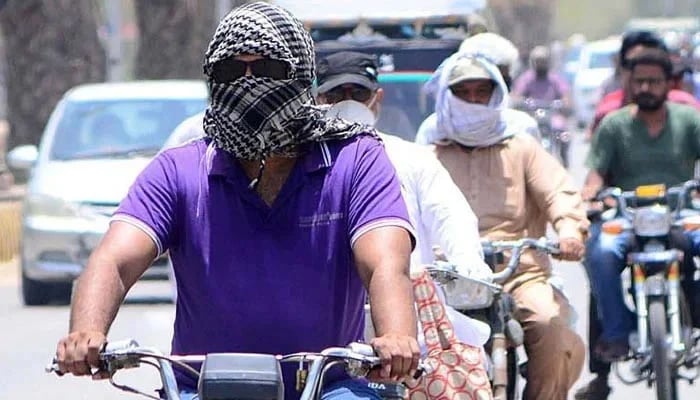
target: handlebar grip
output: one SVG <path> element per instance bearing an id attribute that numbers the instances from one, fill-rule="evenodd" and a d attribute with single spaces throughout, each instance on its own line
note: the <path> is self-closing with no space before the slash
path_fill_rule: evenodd
<path id="1" fill-rule="evenodd" d="M 101 351 L 101 355 L 113 353 L 135 348 L 139 346 L 138 342 L 132 339 L 127 339 L 123 340 L 106 342 L 103 347 Z"/>
<path id="2" fill-rule="evenodd" d="M 107 371 L 109 367 L 107 359 L 109 356 L 132 349 L 139 347 L 139 343 L 132 339 L 127 339 L 123 340 L 109 342 L 105 342 L 99 352 L 99 365 L 96 370 L 103 371 Z M 56 373 L 59 377 L 65 374 L 60 371 L 56 357 L 54 356 L 49 364 L 44 368 L 46 373 Z"/>
<path id="3" fill-rule="evenodd" d="M 59 369 L 58 362 L 58 361 L 54 356 L 51 361 L 46 365 L 44 369 L 46 373 L 54 373 L 59 376 L 63 376 L 65 374 Z"/>

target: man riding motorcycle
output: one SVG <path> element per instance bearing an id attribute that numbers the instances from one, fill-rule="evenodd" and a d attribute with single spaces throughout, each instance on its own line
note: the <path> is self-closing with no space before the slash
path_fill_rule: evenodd
<path id="1" fill-rule="evenodd" d="M 693 178 L 694 164 L 700 157 L 700 115 L 692 107 L 668 102 L 673 67 L 666 51 L 658 49 L 641 49 L 635 57 L 627 60 L 630 76 L 628 82 L 632 104 L 607 116 L 600 125 L 594 137 L 587 161 L 589 171 L 583 192 L 586 199 L 593 199 L 598 191 L 605 186 L 615 186 L 627 190 L 632 190 L 641 185 L 654 184 L 676 185 Z M 592 226 L 590 239 L 587 246 L 585 265 L 591 282 L 591 289 L 597 303 L 598 320 L 603 330 L 592 355 L 608 361 L 614 361 L 626 357 L 629 351 L 628 336 L 635 326 L 633 315 L 625 304 L 622 295 L 620 274 L 625 265 L 625 258 L 630 246 L 627 235 L 610 236 L 600 233 L 600 222 Z M 600 374 L 597 381 L 592 382 L 598 389 L 598 398 L 606 398 L 610 390 L 607 386 L 607 374 Z M 693 231 L 688 234 L 691 255 L 700 254 L 700 231 Z M 576 398 L 594 398 L 591 386 L 587 392 Z"/>
<path id="2" fill-rule="evenodd" d="M 607 95 L 602 99 L 596 108 L 595 116 L 588 134 L 589 138 L 593 138 L 593 134 L 604 117 L 629 104 L 631 100 L 630 73 L 630 61 L 646 49 L 659 49 L 667 52 L 666 46 L 661 37 L 652 32 L 646 31 L 634 31 L 626 33 L 623 37 L 618 56 L 620 61 L 621 81 L 622 88 Z M 595 376 L 590 382 L 576 393 L 577 400 L 596 399 L 605 399 L 611 390 L 608 384 L 608 376 L 610 372 L 610 364 L 596 358 L 594 347 L 600 333 L 599 320 L 595 298 L 591 297 L 591 307 L 589 311 L 589 369 Z M 671 89 L 668 93 L 667 102 L 692 105 L 696 108 L 700 106 L 694 98 L 683 91 Z"/>
<path id="3" fill-rule="evenodd" d="M 481 236 L 491 239 L 508 239 L 546 235 L 547 221 L 552 223 L 559 236 L 562 259 L 577 260 L 583 255 L 583 240 L 588 224 L 581 198 L 564 168 L 530 135 L 510 129 L 502 111 L 507 108 L 508 90 L 496 65 L 484 57 L 460 51 L 444 61 L 428 84 L 428 89 L 437 96 L 435 112 L 424 121 L 420 129 L 428 137 L 432 137 L 436 154 L 472 206 L 478 218 Z M 577 378 L 583 365 L 584 347 L 581 339 L 569 326 L 572 309 L 565 297 L 550 285 L 551 265 L 548 257 L 535 253 L 526 253 L 523 257 L 517 274 L 506 282 L 506 289 L 514 298 L 517 308 L 515 315 L 524 328 L 526 350 L 528 358 L 526 397 L 532 399 L 564 399 Z"/>
<path id="4" fill-rule="evenodd" d="M 545 46 L 537 46 L 529 53 L 530 68 L 519 77 L 515 82 L 511 95 L 514 102 L 521 104 L 528 99 L 533 99 L 539 104 L 551 111 L 551 117 L 549 121 L 551 136 L 550 140 L 558 140 L 558 149 L 564 166 L 568 167 L 568 156 L 569 142 L 568 137 L 560 137 L 567 129 L 566 111 L 570 108 L 569 88 L 564 78 L 551 71 L 552 60 L 550 50 Z M 560 104 L 555 107 L 556 102 Z"/>
<path id="5" fill-rule="evenodd" d="M 501 74 L 507 89 L 509 92 L 512 81 L 511 75 L 516 68 L 519 57 L 519 52 L 513 43 L 507 39 L 494 33 L 487 32 L 475 35 L 464 40 L 460 46 L 459 52 L 463 54 L 479 55 L 487 58 L 496 65 Z M 527 133 L 539 140 L 540 134 L 537 121 L 531 116 L 525 112 L 508 107 L 502 109 L 502 114 L 506 122 L 506 127 L 510 132 Z M 430 144 L 434 142 L 435 138 L 427 136 L 435 132 L 430 130 L 418 130 L 416 137 L 415 142 L 419 144 Z"/>
<path id="6" fill-rule="evenodd" d="M 89 376 L 100 365 L 98 354 L 125 294 L 156 258 L 168 250 L 179 284 L 171 352 L 183 355 L 222 352 L 285 354 L 342 346 L 363 339 L 365 303 L 369 295 L 377 337 L 370 342 L 382 361 L 381 378 L 399 380 L 417 371 L 419 358 L 409 259 L 413 244 L 412 229 L 394 170 L 375 132 L 363 125 L 325 116 L 325 109 L 316 105 L 311 93 L 315 77 L 313 41 L 301 22 L 283 8 L 258 1 L 236 8 L 220 22 L 205 54 L 204 69 L 211 97 L 203 122 L 207 137 L 159 153 L 137 178 L 114 215 L 108 231 L 91 256 L 76 286 L 71 312 L 70 333 L 57 344 L 56 358 L 61 372 Z M 350 379 L 341 371 L 326 376 L 323 399 L 378 399 L 378 395 L 361 380 Z M 294 366 L 282 366 L 285 399 L 299 399 Z M 178 385 L 187 398 L 196 398 L 197 383 L 190 375 L 179 374 Z M 93 378 L 107 378 L 108 372 L 99 370 Z"/>

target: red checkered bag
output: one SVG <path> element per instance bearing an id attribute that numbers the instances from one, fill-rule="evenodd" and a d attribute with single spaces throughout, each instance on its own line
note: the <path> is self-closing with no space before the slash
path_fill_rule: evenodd
<path id="1" fill-rule="evenodd" d="M 409 389 L 409 400 L 488 400 L 493 398 L 489 380 L 483 362 L 483 352 L 481 348 L 462 343 L 455 336 L 453 326 L 447 316 L 445 307 L 437 293 L 437 287 L 428 273 L 424 270 L 412 277 L 415 300 L 420 321 L 423 329 L 428 352 L 425 361 L 429 366 L 429 371 L 416 381 L 405 383 Z"/>

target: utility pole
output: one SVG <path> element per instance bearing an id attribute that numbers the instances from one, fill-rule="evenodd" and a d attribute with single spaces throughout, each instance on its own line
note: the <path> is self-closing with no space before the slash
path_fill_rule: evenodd
<path id="1" fill-rule="evenodd" d="M 123 71 L 122 40 L 121 29 L 122 23 L 121 0 L 107 0 L 107 29 L 108 33 L 107 44 L 107 81 L 119 81 L 124 79 Z"/>

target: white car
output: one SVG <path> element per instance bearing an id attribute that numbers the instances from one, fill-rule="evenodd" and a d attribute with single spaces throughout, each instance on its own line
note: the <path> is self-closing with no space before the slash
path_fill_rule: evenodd
<path id="1" fill-rule="evenodd" d="M 69 300 L 73 281 L 82 271 L 89 255 L 106 231 L 111 215 L 136 177 L 160 149 L 172 131 L 182 120 L 203 110 L 207 104 L 208 92 L 204 81 L 174 81 L 144 81 L 82 85 L 69 90 L 55 108 L 46 126 L 38 149 L 34 146 L 21 146 L 8 153 L 8 164 L 14 169 L 32 169 L 23 208 L 21 254 L 22 299 L 26 305 L 41 305 L 54 301 L 65 302 Z M 168 279 L 167 260 L 159 259 L 147 272 L 143 278 Z"/>
<path id="2" fill-rule="evenodd" d="M 575 116 L 579 126 L 583 127 L 588 125 L 592 122 L 596 107 L 601 97 L 601 86 L 604 81 L 613 75 L 615 67 L 614 62 L 614 57 L 619 51 L 621 43 L 620 39 L 616 37 L 603 40 L 595 41 L 586 44 L 581 51 L 572 90 Z"/>

